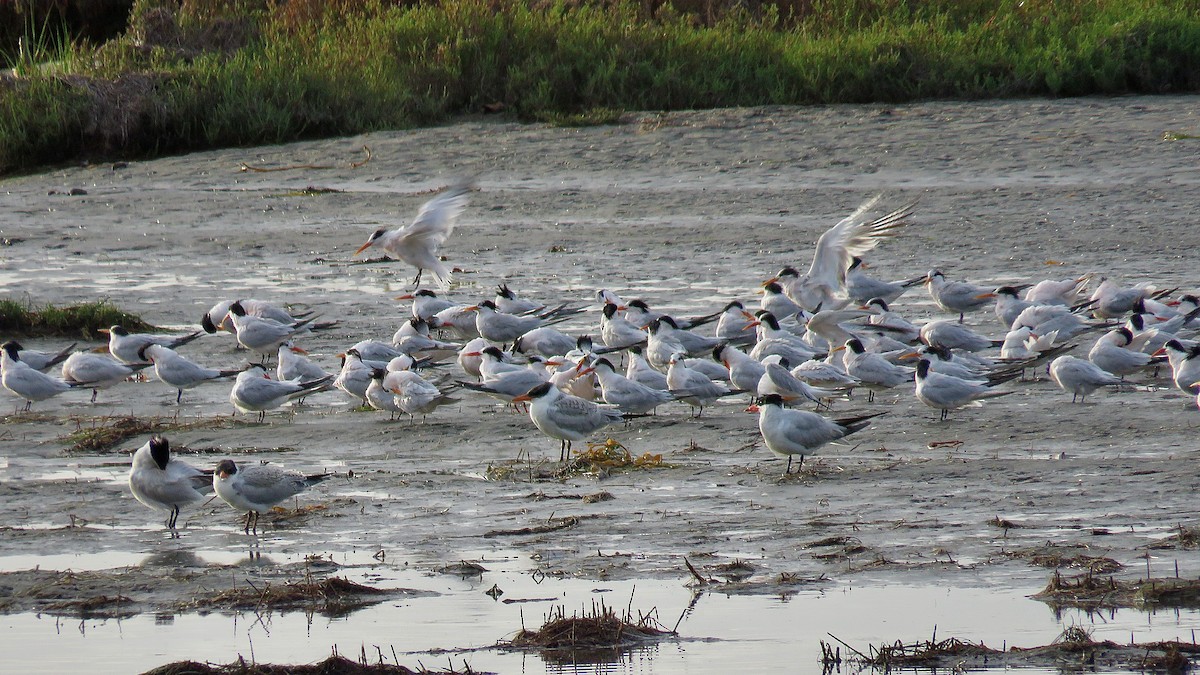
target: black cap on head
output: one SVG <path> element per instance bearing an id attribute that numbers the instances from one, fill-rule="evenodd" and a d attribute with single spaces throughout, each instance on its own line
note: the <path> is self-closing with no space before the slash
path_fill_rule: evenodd
<path id="1" fill-rule="evenodd" d="M 386 369 L 380 368 L 372 368 L 372 379 L 377 380 L 381 380 L 386 377 L 387 373 Z"/>
<path id="2" fill-rule="evenodd" d="M 1145 324 L 1144 317 L 1139 313 L 1135 313 L 1129 317 L 1128 321 L 1136 330 L 1141 331 L 1145 329 Z"/>
<path id="3" fill-rule="evenodd" d="M 848 266 L 847 271 L 852 270 L 862 265 L 863 261 L 860 257 L 856 256 L 852 256 L 850 265 Z"/>
<path id="4" fill-rule="evenodd" d="M 1123 326 L 1116 329 L 1116 332 L 1120 334 L 1124 339 L 1124 343 L 1120 346 L 1126 346 L 1130 344 L 1133 340 L 1133 336 L 1132 332 L 1126 327 Z"/>
<path id="5" fill-rule="evenodd" d="M 887 302 L 882 298 L 877 297 L 869 300 L 866 304 L 869 306 L 875 306 L 879 307 L 882 311 L 889 311 L 890 308 Z"/>
<path id="6" fill-rule="evenodd" d="M 110 335 L 124 336 L 129 335 L 128 331 L 122 326 L 118 325 L 114 325 L 109 328 Z"/>
<path id="7" fill-rule="evenodd" d="M 766 324 L 774 330 L 780 330 L 780 325 L 774 314 L 770 312 L 762 312 L 758 317 L 760 323 Z"/>
<path id="8" fill-rule="evenodd" d="M 201 324 L 206 333 L 211 334 L 216 333 L 218 329 L 214 323 L 210 314 L 206 312 L 202 319 Z"/>
<path id="9" fill-rule="evenodd" d="M 772 405 L 783 406 L 785 400 L 779 394 L 771 393 L 762 396 L 759 401 L 760 406 L 763 405 Z"/>
<path id="10" fill-rule="evenodd" d="M 930 368 L 931 364 L 928 359 L 921 359 L 917 365 L 917 378 L 924 378 L 928 375 Z"/>
<path id="11" fill-rule="evenodd" d="M 775 282 L 767 283 L 763 287 L 766 292 L 777 294 L 781 294 L 783 290 L 781 285 Z"/>
<path id="12" fill-rule="evenodd" d="M 856 338 L 851 338 L 845 343 L 847 348 L 857 354 L 860 354 L 865 352 L 864 346 L 860 340 Z"/>
<path id="13" fill-rule="evenodd" d="M 246 316 L 246 311 L 240 301 L 235 301 L 230 305 L 229 312 L 237 316 Z"/>
<path id="14" fill-rule="evenodd" d="M 494 311 L 498 311 L 498 306 L 491 300 L 486 300 L 478 304 L 479 307 L 485 307 Z"/>
<path id="15" fill-rule="evenodd" d="M 998 295 L 1005 295 L 1014 298 L 1018 297 L 1018 291 L 1014 286 L 1003 286 L 999 287 L 994 291 Z"/>
<path id="16" fill-rule="evenodd" d="M 619 310 L 618 306 L 614 303 L 608 302 L 604 306 L 602 311 L 605 317 L 609 319 L 613 318 Z"/>
<path id="17" fill-rule="evenodd" d="M 233 460 L 225 459 L 219 462 L 213 472 L 217 474 L 231 475 L 236 474 L 238 470 Z"/>
<path id="18" fill-rule="evenodd" d="M 737 300 L 733 300 L 726 304 L 723 311 L 728 311 L 735 308 L 740 310 L 744 310 L 744 304 Z"/>
<path id="19" fill-rule="evenodd" d="M 593 362 L 593 368 L 605 367 L 611 370 L 615 370 L 614 366 L 607 358 L 602 357 Z"/>
<path id="20" fill-rule="evenodd" d="M 497 288 L 497 296 L 502 297 L 508 299 L 515 299 L 515 294 L 507 287 L 506 283 L 500 283 Z"/>
<path id="21" fill-rule="evenodd" d="M 501 349 L 493 345 L 489 346 L 482 350 L 482 353 L 493 357 L 499 360 L 504 360 L 504 354 Z"/>
<path id="22" fill-rule="evenodd" d="M 156 435 L 149 440 L 149 447 L 151 456 L 160 470 L 166 470 L 169 459 L 169 443 L 166 438 Z"/>
<path id="23" fill-rule="evenodd" d="M 627 307 L 634 307 L 643 311 L 649 311 L 649 307 L 646 302 L 641 299 L 636 299 L 627 303 Z"/>
<path id="24" fill-rule="evenodd" d="M 781 271 L 775 276 L 780 277 L 787 277 L 800 276 L 796 268 L 788 266 L 781 269 Z"/>
<path id="25" fill-rule="evenodd" d="M 545 382 L 534 387 L 527 392 L 527 396 L 531 398 L 538 398 L 546 395 L 550 392 L 554 385 L 549 382 Z"/>
<path id="26" fill-rule="evenodd" d="M 5 342 L 0 346 L 7 354 L 12 359 L 18 361 L 20 360 L 18 354 L 23 348 L 21 344 L 15 340 L 10 340 Z"/>

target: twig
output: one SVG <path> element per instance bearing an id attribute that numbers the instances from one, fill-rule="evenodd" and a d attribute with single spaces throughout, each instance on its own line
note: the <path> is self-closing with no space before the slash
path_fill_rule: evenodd
<path id="1" fill-rule="evenodd" d="M 340 168 L 336 165 L 316 165 L 312 164 L 292 165 L 277 167 L 254 167 L 242 162 L 238 171 L 245 172 L 251 171 L 256 172 L 275 172 L 304 169 L 309 170 L 319 170 Z M 365 158 L 359 161 L 349 163 L 348 168 L 355 169 L 362 167 L 370 161 L 373 156 L 372 152 L 368 146 L 364 145 L 362 149 L 365 153 Z"/>

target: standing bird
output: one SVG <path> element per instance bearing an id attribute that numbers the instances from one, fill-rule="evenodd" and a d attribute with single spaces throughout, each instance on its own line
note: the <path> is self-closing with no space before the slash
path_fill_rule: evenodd
<path id="1" fill-rule="evenodd" d="M 291 340 L 281 344 L 279 348 L 276 371 L 277 379 L 281 381 L 303 382 L 315 380 L 325 377 L 330 374 L 307 357 L 308 351 L 296 346 Z"/>
<path id="2" fill-rule="evenodd" d="M 91 402 L 95 404 L 99 389 L 107 388 L 121 382 L 150 365 L 139 355 L 129 366 L 104 354 L 89 352 L 75 352 L 61 365 L 62 379 L 72 386 L 92 388 Z"/>
<path id="3" fill-rule="evenodd" d="M 0 383 L 6 389 L 26 401 L 23 411 L 30 411 L 33 401 L 41 401 L 52 397 L 70 389 L 75 385 L 36 370 L 20 360 L 19 354 L 22 350 L 20 343 L 11 340 L 0 345 Z"/>
<path id="4" fill-rule="evenodd" d="M 50 368 L 63 362 L 70 356 L 77 344 L 73 343 L 55 354 L 51 354 L 35 350 L 23 349 L 20 350 L 20 360 L 34 369 L 46 373 Z"/>
<path id="5" fill-rule="evenodd" d="M 293 315 L 285 309 L 261 300 L 245 298 L 245 299 L 224 300 L 217 303 L 202 317 L 201 324 L 205 332 L 213 334 L 221 330 L 235 332 L 233 325 L 227 319 L 230 307 L 235 302 L 240 302 L 247 314 L 260 318 L 267 319 L 284 324 L 291 324 L 309 316 L 312 312 L 304 312 L 297 316 Z"/>
<path id="6" fill-rule="evenodd" d="M 392 230 L 382 228 L 375 231 L 365 243 L 355 252 L 355 256 L 374 246 L 383 250 L 388 257 L 402 260 L 418 269 L 413 282 L 414 288 L 418 287 L 423 273 L 426 269 L 433 274 L 439 286 L 444 290 L 449 288 L 452 278 L 451 270 L 441 261 L 438 252 L 452 232 L 457 220 L 467 205 L 469 194 L 474 187 L 470 180 L 453 185 L 424 203 L 412 223 Z"/>
<path id="7" fill-rule="evenodd" d="M 1200 345 L 1185 346 L 1179 339 L 1171 339 L 1154 356 L 1166 355 L 1172 368 L 1172 376 L 1177 388 L 1186 393 L 1194 395 L 1200 395 L 1200 387 L 1196 384 L 1200 379 Z"/>
<path id="8" fill-rule="evenodd" d="M 704 374 L 687 366 L 685 362 L 685 355 L 680 351 L 670 357 L 667 378 L 670 393 L 697 410 L 695 417 L 700 417 L 705 406 L 710 404 L 722 397 L 746 392 L 739 389 L 731 389 L 714 381 Z"/>
<path id="9" fill-rule="evenodd" d="M 836 350 L 845 350 L 843 361 L 847 375 L 856 378 L 864 387 L 868 388 L 868 402 L 872 402 L 876 391 L 886 391 L 913 380 L 913 370 L 893 364 L 879 354 L 867 351 L 860 340 L 852 338 Z"/>
<path id="10" fill-rule="evenodd" d="M 607 358 L 598 358 L 590 368 L 595 372 L 601 391 L 601 398 L 605 403 L 617 406 L 623 413 L 648 413 L 660 405 L 676 399 L 670 392 L 652 387 L 630 379 L 615 371 L 613 364 Z"/>
<path id="11" fill-rule="evenodd" d="M 626 416 L 615 406 L 597 404 L 563 392 L 548 381 L 531 389 L 525 394 L 515 397 L 513 402 L 530 402 L 529 414 L 536 427 L 545 434 L 560 441 L 560 461 L 564 461 L 570 453 L 572 442 L 583 439 L 605 427 L 623 421 Z"/>
<path id="12" fill-rule="evenodd" d="M 1148 369 L 1157 369 L 1167 358 L 1161 356 L 1157 357 L 1128 348 L 1133 341 L 1132 331 L 1125 327 L 1119 327 L 1098 338 L 1089 352 L 1088 359 L 1099 368 L 1120 378 Z"/>
<path id="13" fill-rule="evenodd" d="M 788 296 L 806 310 L 812 312 L 822 309 L 839 309 L 850 303 L 846 293 L 846 272 L 850 265 L 852 257 L 864 254 L 873 249 L 884 238 L 894 236 L 904 227 L 916 204 L 912 202 L 875 220 L 866 220 L 866 214 L 879 200 L 878 196 L 867 201 L 852 213 L 822 234 L 818 239 L 812 263 L 807 274 L 799 276 L 793 268 L 784 268 L 794 275 L 783 288 Z M 778 277 L 767 282 L 780 281 Z"/>
<path id="14" fill-rule="evenodd" d="M 138 353 L 141 348 L 148 344 L 160 344 L 175 349 L 194 340 L 203 335 L 203 331 L 198 331 L 182 336 L 164 336 L 141 333 L 130 333 L 120 325 L 114 325 L 107 329 L 98 329 L 102 333 L 109 333 L 109 353 L 119 361 L 125 364 L 143 363 Z"/>
<path id="15" fill-rule="evenodd" d="M 148 344 L 139 351 L 140 358 L 153 364 L 155 374 L 163 382 L 178 389 L 176 403 L 180 405 L 183 391 L 196 386 L 202 382 L 229 377 L 233 377 L 239 374 L 241 370 L 222 370 L 203 367 L 187 359 L 171 349 L 161 345 Z"/>
<path id="16" fill-rule="evenodd" d="M 938 307 L 945 311 L 959 314 L 958 322 L 962 323 L 966 312 L 979 310 L 988 304 L 997 295 L 994 291 L 984 287 L 960 281 L 947 281 L 944 274 L 938 268 L 929 271 L 925 279 L 930 296 Z"/>
<path id="17" fill-rule="evenodd" d="M 869 420 L 885 413 L 881 413 L 831 420 L 813 412 L 785 408 L 783 398 L 777 394 L 764 395 L 758 406 L 759 414 L 759 430 L 769 451 L 789 459 L 783 475 L 789 475 L 794 455 L 800 455 L 798 473 L 802 468 L 804 458 L 828 443 L 838 440 L 869 426 Z"/>
<path id="18" fill-rule="evenodd" d="M 238 375 L 230 394 L 230 401 L 239 410 L 246 413 L 257 413 L 257 422 L 265 422 L 266 412 L 278 408 L 288 401 L 328 388 L 332 375 L 315 381 L 302 383 L 284 382 L 270 379 L 264 367 L 259 364 L 253 364 Z"/>
<path id="19" fill-rule="evenodd" d="M 924 324 L 920 329 L 919 334 L 921 341 L 930 346 L 973 352 L 985 350 L 994 347 L 999 347 L 1003 344 L 1003 340 L 993 340 L 983 336 L 952 320 L 935 320 Z"/>
<path id="20" fill-rule="evenodd" d="M 466 310 L 476 312 L 475 322 L 477 331 L 480 336 L 490 341 L 502 344 L 511 343 L 524 334 L 540 327 L 562 322 L 565 318 L 550 320 L 537 315 L 515 315 L 501 312 L 493 301 L 487 300 L 479 304 L 467 307 Z"/>
<path id="21" fill-rule="evenodd" d="M 620 307 L 613 303 L 606 303 L 603 308 L 600 323 L 600 334 L 602 342 L 609 348 L 627 348 L 634 345 L 644 344 L 648 338 L 648 333 L 618 314 Z"/>
<path id="22" fill-rule="evenodd" d="M 921 276 L 893 282 L 888 282 L 868 276 L 864 271 L 870 266 L 857 256 L 852 256 L 845 274 L 845 285 L 847 293 L 851 301 L 860 305 L 867 303 L 874 298 L 878 298 L 887 303 L 892 303 L 909 288 L 923 283 L 925 277 Z"/>
<path id="23" fill-rule="evenodd" d="M 225 459 L 218 463 L 212 478 L 212 484 L 216 494 L 233 508 L 246 512 L 245 532 L 257 534 L 257 525 L 260 513 L 269 510 L 278 504 L 329 478 L 331 474 L 324 473 L 307 476 L 298 472 L 285 470 L 271 464 L 258 464 L 239 468 L 233 460 Z"/>
<path id="24" fill-rule="evenodd" d="M 396 405 L 404 412 L 413 417 L 418 414 L 423 416 L 431 413 L 439 406 L 457 403 L 461 400 L 451 396 L 409 369 L 388 373 L 383 382 L 385 387 L 393 393 Z"/>
<path id="25" fill-rule="evenodd" d="M 196 468 L 172 456 L 168 440 L 162 436 L 156 435 L 134 452 L 128 479 L 130 490 L 137 500 L 148 507 L 169 512 L 166 526 L 174 531 L 182 507 L 202 500 L 213 489 L 212 472 Z"/>
<path id="26" fill-rule="evenodd" d="M 940 420 L 946 420 L 950 410 L 957 409 L 973 404 L 980 400 L 998 397 L 1014 393 L 1010 391 L 999 392 L 991 388 L 1011 378 L 1017 377 L 1020 373 L 1009 373 L 1001 378 L 995 378 L 990 381 L 965 379 L 932 371 L 930 360 L 922 358 L 917 365 L 915 394 L 919 401 L 932 408 L 940 410 Z"/>
<path id="27" fill-rule="evenodd" d="M 276 352 L 280 345 L 309 330 L 309 324 L 315 319 L 309 318 L 287 324 L 280 323 L 273 320 L 260 318 L 249 314 L 239 300 L 230 305 L 228 316 L 234 327 L 238 343 L 250 351 L 262 355 L 265 362 L 269 355 Z"/>
<path id="28" fill-rule="evenodd" d="M 1049 375 L 1063 390 L 1073 394 L 1072 403 L 1085 401 L 1087 396 L 1102 386 L 1116 386 L 1121 384 L 1121 379 L 1087 360 L 1068 355 L 1063 355 L 1053 360 L 1049 366 Z"/>

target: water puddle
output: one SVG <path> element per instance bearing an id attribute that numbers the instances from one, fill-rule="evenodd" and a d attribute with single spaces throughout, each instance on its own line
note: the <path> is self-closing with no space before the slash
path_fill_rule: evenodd
<path id="1" fill-rule="evenodd" d="M 6 637 L 27 647 L 9 653 L 7 666 L 21 672 L 69 670 L 84 661 L 106 671 L 139 671 L 183 658 L 224 663 L 240 657 L 260 662 L 293 663 L 320 661 L 335 650 L 343 656 L 432 668 L 454 667 L 502 673 L 706 673 L 817 670 L 821 641 L 832 642 L 831 634 L 856 649 L 898 640 L 910 642 L 938 636 L 985 642 L 993 648 L 1046 645 L 1068 627 L 1082 627 L 1097 640 L 1130 641 L 1191 640 L 1200 624 L 1200 610 L 1147 612 L 1124 610 L 1090 614 L 1072 610 L 1057 613 L 1027 596 L 1039 589 L 1012 590 L 993 587 L 867 585 L 832 582 L 826 587 L 782 596 L 697 594 L 682 581 L 596 581 L 551 578 L 531 572 L 531 562 L 518 554 L 476 558 L 486 571 L 464 575 L 431 572 L 402 561 L 379 562 L 366 552 L 350 551 L 324 555 L 339 565 L 338 576 L 380 587 L 401 587 L 427 591 L 430 595 L 390 601 L 337 618 L 294 612 L 182 613 L 162 612 L 123 619 L 96 619 L 25 613 L 0 617 Z M 510 638 L 522 627 L 537 628 L 555 606 L 583 614 L 598 604 L 653 616 L 666 628 L 678 628 L 679 638 L 621 654 L 604 663 L 578 663 L 556 656 L 491 649 L 498 641 Z M 213 565 L 283 564 L 304 562 L 305 556 L 281 551 L 259 556 L 242 551 L 178 550 L 148 556 L 114 552 L 74 555 L 0 557 L 0 569 L 49 568 L 80 570 L 155 565 L 178 567 Z M 1033 669 L 1021 673 L 1055 672 Z"/>

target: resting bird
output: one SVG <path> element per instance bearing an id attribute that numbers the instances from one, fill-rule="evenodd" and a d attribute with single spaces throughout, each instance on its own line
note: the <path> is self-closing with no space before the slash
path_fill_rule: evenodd
<path id="1" fill-rule="evenodd" d="M 783 398 L 776 394 L 764 395 L 758 406 L 759 416 L 759 429 L 767 448 L 776 454 L 787 457 L 788 461 L 784 475 L 790 474 L 793 456 L 800 455 L 798 471 L 802 468 L 804 457 L 830 442 L 838 440 L 867 427 L 870 419 L 886 413 L 877 413 L 854 417 L 832 420 L 811 412 L 784 408 Z"/>
<path id="2" fill-rule="evenodd" d="M 181 507 L 203 500 L 206 494 L 212 491 L 212 472 L 196 468 L 172 456 L 168 439 L 155 435 L 134 453 L 128 479 L 131 492 L 138 501 L 151 508 L 169 512 L 167 528 L 175 530 Z"/>

